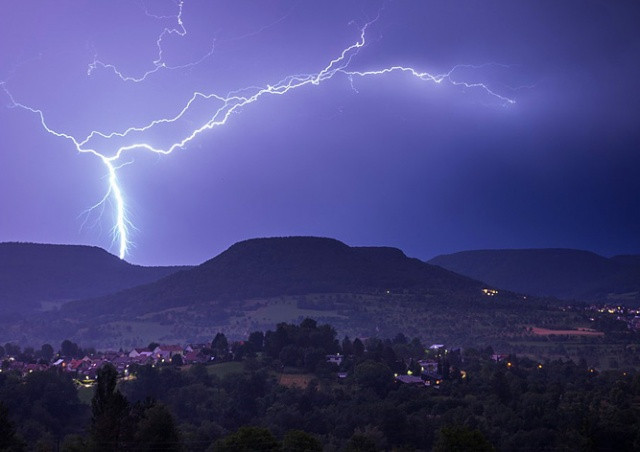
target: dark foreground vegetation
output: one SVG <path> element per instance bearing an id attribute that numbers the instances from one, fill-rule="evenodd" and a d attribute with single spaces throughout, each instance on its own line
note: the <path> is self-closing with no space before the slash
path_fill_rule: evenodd
<path id="1" fill-rule="evenodd" d="M 84 451 L 147 450 L 205 451 L 258 450 L 354 450 L 640 450 L 640 374 L 620 369 L 600 373 L 583 362 L 557 360 L 542 362 L 515 356 L 501 356 L 499 361 L 491 348 L 458 350 L 428 349 L 416 339 L 410 341 L 400 333 L 393 339 L 337 340 L 334 328 L 307 319 L 299 325 L 281 324 L 273 331 L 252 333 L 248 340 L 226 353 L 220 364 L 181 366 L 178 359 L 163 366 L 141 366 L 130 369 L 131 378 L 123 379 L 109 363 L 99 373 L 90 404 L 82 403 L 71 375 L 53 370 L 22 375 L 5 371 L 0 374 L 0 450 Z M 339 356 L 340 365 L 327 362 L 327 355 Z M 219 335 L 211 346 L 221 348 L 225 342 Z M 401 382 L 398 376 L 414 376 L 411 384 Z"/>

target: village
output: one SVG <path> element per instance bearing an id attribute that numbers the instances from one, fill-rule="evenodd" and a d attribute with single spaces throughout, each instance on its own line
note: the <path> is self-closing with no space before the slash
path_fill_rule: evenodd
<path id="1" fill-rule="evenodd" d="M 139 366 L 150 366 L 154 367 L 173 366 L 187 369 L 193 365 L 214 365 L 230 361 L 241 361 L 246 351 L 246 341 L 240 341 L 228 343 L 223 333 L 218 333 L 211 344 L 189 344 L 185 346 L 177 344 L 151 344 L 147 347 L 137 347 L 127 351 L 98 351 L 91 349 L 84 351 L 75 344 L 67 340 L 63 342 L 60 351 L 47 360 L 45 355 L 50 346 L 46 344 L 38 352 L 27 346 L 22 352 L 18 347 L 7 344 L 0 346 L 1 360 L 0 372 L 13 372 L 25 377 L 34 372 L 55 371 L 70 375 L 78 386 L 90 387 L 96 384 L 98 372 L 104 365 L 109 364 L 113 366 L 122 380 L 135 379 L 135 369 Z M 394 380 L 399 384 L 439 387 L 442 381 L 450 377 L 450 357 L 459 357 L 460 349 L 448 350 L 441 344 L 434 344 L 425 351 L 429 358 L 422 359 L 399 361 L 395 367 Z M 334 370 L 333 375 L 340 380 L 348 376 L 342 363 L 350 357 L 340 353 L 326 354 L 324 362 Z M 496 362 L 506 359 L 508 355 L 496 354 L 491 357 Z M 466 377 L 466 371 L 459 371 L 461 379 Z"/>
<path id="2" fill-rule="evenodd" d="M 184 347 L 176 344 L 168 345 L 153 344 L 156 348 L 135 348 L 128 352 L 122 351 L 99 351 L 91 350 L 82 357 L 74 356 L 66 356 L 61 351 L 48 361 L 42 357 L 37 358 L 36 354 L 29 355 L 27 349 L 19 354 L 8 354 L 3 357 L 0 372 L 14 371 L 20 373 L 24 376 L 37 371 L 45 371 L 53 368 L 63 372 L 70 373 L 78 382 L 86 385 L 94 382 L 98 371 L 103 365 L 109 363 L 113 365 L 122 377 L 128 377 L 130 367 L 136 365 L 150 365 L 154 366 L 166 364 L 183 365 L 212 362 L 216 359 L 211 353 L 210 344 L 188 345 Z"/>

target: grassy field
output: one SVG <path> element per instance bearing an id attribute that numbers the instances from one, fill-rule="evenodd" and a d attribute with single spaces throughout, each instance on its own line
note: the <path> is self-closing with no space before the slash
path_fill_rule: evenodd
<path id="1" fill-rule="evenodd" d="M 95 387 L 89 387 L 79 386 L 77 392 L 78 390 L 78 396 L 81 402 L 88 405 L 91 405 L 91 399 L 92 399 L 94 395 Z"/>
<path id="2" fill-rule="evenodd" d="M 214 375 L 220 378 L 222 378 L 228 375 L 238 373 L 242 373 L 244 368 L 242 362 L 230 361 L 232 362 L 225 362 L 206 366 L 207 371 L 210 375 Z"/>
<path id="3" fill-rule="evenodd" d="M 334 310 L 324 310 L 302 309 L 297 306 L 297 301 L 291 297 L 283 297 L 282 299 L 276 300 L 271 300 L 263 306 L 258 307 L 257 309 L 245 312 L 245 317 L 252 321 L 259 323 L 271 323 L 290 322 L 302 318 L 309 317 L 316 318 L 320 317 L 337 318 L 345 318 L 345 316 L 339 314 Z"/>
<path id="4" fill-rule="evenodd" d="M 283 386 L 291 388 L 296 388 L 305 389 L 309 384 L 313 378 L 316 377 L 312 374 L 281 374 L 278 378 L 278 383 Z"/>
<path id="5" fill-rule="evenodd" d="M 583 336 L 604 336 L 604 332 L 600 332 L 589 329 L 583 328 L 582 329 L 562 330 L 549 329 L 536 327 L 532 327 L 531 330 L 534 335 L 540 335 L 544 336 L 555 335 Z"/>

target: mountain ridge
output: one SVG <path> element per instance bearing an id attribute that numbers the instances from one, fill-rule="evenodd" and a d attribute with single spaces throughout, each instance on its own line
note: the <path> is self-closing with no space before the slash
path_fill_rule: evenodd
<path id="1" fill-rule="evenodd" d="M 131 312 L 140 313 L 153 304 L 154 309 L 165 308 L 215 301 L 222 302 L 260 297 L 317 293 L 362 292 L 367 293 L 378 292 L 443 293 L 465 291 L 480 293 L 481 283 L 439 267 L 428 264 L 415 258 L 409 258 L 399 249 L 387 247 L 351 247 L 335 239 L 316 237 L 271 237 L 246 240 L 236 243 L 217 256 L 193 268 L 167 276 L 156 282 L 97 299 L 91 303 L 103 306 L 101 310 L 118 305 Z M 88 303 L 74 302 L 65 307 L 69 310 L 85 308 Z"/>
<path id="2" fill-rule="evenodd" d="M 553 296 L 561 299 L 594 302 L 640 302 L 640 255 L 621 255 L 608 258 L 589 251 L 564 248 L 520 249 L 473 250 L 437 256 L 427 262 L 490 284 L 510 290 L 537 296 Z"/>
<path id="3" fill-rule="evenodd" d="M 0 242 L 0 310 L 7 312 L 27 312 L 39 309 L 42 302 L 64 302 L 70 300 L 102 296 L 127 288 L 154 281 L 175 272 L 185 269 L 187 267 L 143 267 L 126 262 L 96 246 L 79 245 L 46 244 L 26 242 Z"/>

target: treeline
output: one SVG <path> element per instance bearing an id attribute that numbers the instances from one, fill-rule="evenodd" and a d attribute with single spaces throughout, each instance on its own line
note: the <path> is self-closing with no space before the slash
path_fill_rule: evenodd
<path id="1" fill-rule="evenodd" d="M 226 356 L 242 360 L 242 372 L 219 376 L 215 370 L 227 364 L 158 367 L 144 366 L 132 370 L 136 378 L 116 384 L 116 371 L 110 366 L 101 369 L 91 407 L 80 404 L 70 379 L 54 372 L 30 375 L 22 382 L 15 376 L 0 374 L 0 448 L 11 450 L 78 450 L 174 450 L 197 451 L 254 450 L 443 450 L 640 450 L 640 374 L 622 371 L 599 373 L 582 362 L 560 361 L 542 362 L 511 356 L 498 363 L 491 359 L 492 349 L 467 349 L 459 353 L 430 353 L 440 372 L 449 374 L 437 387 L 400 384 L 393 376 L 400 370 L 420 374 L 417 359 L 426 357 L 423 345 L 400 334 L 392 339 L 338 340 L 332 327 L 305 320 L 300 325 L 280 324 L 274 331 L 256 332 L 239 346 L 243 351 Z M 298 387 L 282 384 L 283 372 L 296 373 L 306 382 Z M 338 367 L 326 364 L 326 355 L 339 352 L 346 357 Z M 226 341 L 220 334 L 211 346 L 222 354 Z M 338 378 L 337 371 L 346 372 L 346 378 Z"/>
<path id="2" fill-rule="evenodd" d="M 62 442 L 67 435 L 84 433 L 89 413 L 88 407 L 80 402 L 76 388 L 70 375 L 54 371 L 29 373 L 24 379 L 19 373 L 3 371 L 0 374 L 0 450 L 51 450 Z"/>
<path id="3" fill-rule="evenodd" d="M 0 345 L 0 360 L 2 360 L 3 367 L 7 367 L 7 357 L 12 357 L 22 362 L 33 364 L 38 363 L 47 364 L 55 357 L 81 358 L 87 355 L 91 355 L 96 353 L 95 348 L 91 347 L 83 349 L 73 342 L 65 338 L 57 352 L 51 344 L 45 343 L 38 349 L 28 346 L 23 349 L 18 345 L 13 343 L 6 343 L 4 346 Z"/>

